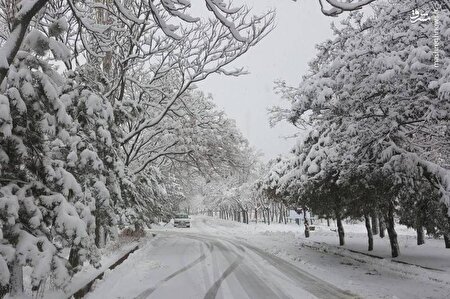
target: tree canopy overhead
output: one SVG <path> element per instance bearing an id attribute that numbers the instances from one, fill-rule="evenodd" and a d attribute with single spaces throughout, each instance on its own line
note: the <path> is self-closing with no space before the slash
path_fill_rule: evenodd
<path id="1" fill-rule="evenodd" d="M 235 7 L 223 0 L 203 0 L 210 14 L 208 19 L 189 16 L 190 1 L 178 0 L 148 1 L 120 0 L 48 0 L 0 1 L 0 210 L 0 297 L 9 292 L 14 296 L 23 289 L 23 267 L 30 267 L 32 290 L 41 292 L 50 280 L 57 287 L 63 287 L 74 273 L 79 271 L 85 261 L 99 267 L 98 249 L 117 236 L 118 228 L 128 225 L 143 226 L 175 212 L 190 188 L 184 181 L 187 175 L 208 177 L 226 175 L 244 162 L 247 143 L 231 120 L 197 89 L 194 84 L 215 73 L 237 76 L 246 72 L 242 69 L 227 69 L 228 65 L 249 50 L 272 30 L 274 14 L 272 10 L 257 17 L 245 6 Z"/>

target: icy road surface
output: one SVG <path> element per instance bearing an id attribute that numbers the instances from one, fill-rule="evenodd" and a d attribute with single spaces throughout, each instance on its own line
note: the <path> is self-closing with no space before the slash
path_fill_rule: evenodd
<path id="1" fill-rule="evenodd" d="M 99 282 L 88 298 L 229 298 L 272 298 L 357 298 L 350 293 L 342 290 L 318 278 L 282 259 L 250 245 L 247 242 L 215 235 L 201 229 L 205 224 L 202 218 L 194 218 L 192 222 L 193 229 L 177 229 L 154 232 L 158 235 L 129 257 L 127 261 L 112 271 L 105 274 L 103 281 Z"/>

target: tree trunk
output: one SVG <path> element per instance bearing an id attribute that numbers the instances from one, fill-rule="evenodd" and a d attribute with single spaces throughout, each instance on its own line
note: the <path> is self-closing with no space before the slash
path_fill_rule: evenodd
<path id="1" fill-rule="evenodd" d="M 269 226 L 271 221 L 270 218 L 270 208 L 267 208 L 267 222 Z"/>
<path id="2" fill-rule="evenodd" d="M 270 208 L 271 212 L 271 220 L 272 224 L 274 221 L 275 211 L 273 210 L 275 210 L 273 205 L 271 204 Z"/>
<path id="3" fill-rule="evenodd" d="M 110 230 L 108 230 L 103 227 L 103 238 L 102 242 L 103 246 L 107 246 L 106 245 L 110 240 L 110 236 L 111 238 L 109 231 Z M 141 230 L 143 233 L 144 229 L 144 227 L 142 224 L 141 226 Z"/>
<path id="4" fill-rule="evenodd" d="M 339 213 L 336 213 L 337 227 L 338 231 L 339 241 L 340 246 L 346 245 L 345 244 L 345 234 L 343 226 L 341 217 Z"/>
<path id="5" fill-rule="evenodd" d="M 310 231 L 308 222 L 306 219 L 305 223 L 305 227 L 304 231 L 305 235 L 305 238 L 309 238 L 310 236 Z"/>
<path id="6" fill-rule="evenodd" d="M 69 264 L 70 264 L 72 269 L 76 269 L 79 265 L 80 267 L 80 258 L 78 252 L 78 248 L 76 248 L 72 247 L 69 254 L 69 260 L 68 258 Z"/>
<path id="7" fill-rule="evenodd" d="M 448 234 L 444 234 L 445 249 L 446 248 L 450 248 L 450 236 Z"/>
<path id="8" fill-rule="evenodd" d="M 18 263 L 20 262 L 16 259 L 13 263 L 10 269 L 11 276 L 10 279 L 10 295 L 13 297 L 21 297 L 20 294 L 23 294 L 24 290 L 23 279 L 23 266 Z"/>
<path id="9" fill-rule="evenodd" d="M 95 244 L 97 247 L 98 248 L 102 248 L 102 242 L 101 242 L 103 234 L 102 233 L 102 228 L 101 224 L 100 217 L 97 212 L 94 212 L 95 222 Z"/>
<path id="10" fill-rule="evenodd" d="M 444 238 L 445 248 L 450 248 L 450 232 L 446 231 L 445 233 L 444 231 Z M 448 215 L 448 209 L 446 205 L 444 205 L 442 206 L 444 214 L 444 215 Z M 445 217 L 448 225 L 447 227 L 450 227 L 450 217 L 448 216 Z"/>
<path id="11" fill-rule="evenodd" d="M 327 217 L 327 226 L 330 227 L 330 219 L 331 218 Z"/>
<path id="12" fill-rule="evenodd" d="M 391 203 L 391 205 L 388 212 L 387 218 L 387 222 L 386 224 L 391 247 L 391 253 L 393 258 L 398 257 L 400 253 L 400 251 L 397 238 L 397 234 L 395 230 L 394 213 L 394 208 Z"/>
<path id="13" fill-rule="evenodd" d="M 282 223 L 283 221 L 283 211 L 282 204 L 279 204 L 279 212 L 278 219 L 278 223 Z"/>
<path id="14" fill-rule="evenodd" d="M 379 232 L 379 223 L 377 214 L 374 212 L 373 214 L 372 212 L 371 219 L 372 231 L 373 235 L 377 235 Z"/>
<path id="15" fill-rule="evenodd" d="M 425 239 L 423 226 L 420 223 L 417 228 L 417 245 L 421 245 L 425 244 Z"/>
<path id="16" fill-rule="evenodd" d="M 385 236 L 385 232 L 386 226 L 384 221 L 384 217 L 380 215 L 379 218 L 379 232 L 380 238 L 384 238 Z"/>
<path id="17" fill-rule="evenodd" d="M 255 210 L 255 222 L 258 223 L 258 211 L 256 207 Z"/>
<path id="18" fill-rule="evenodd" d="M 424 229 L 423 225 L 426 220 L 426 216 L 424 210 L 424 205 L 422 201 L 419 205 L 419 208 L 416 217 L 416 223 L 417 241 L 417 245 L 420 245 L 425 244 L 425 238 Z"/>
<path id="19" fill-rule="evenodd" d="M 305 238 L 309 238 L 310 235 L 309 222 L 308 218 L 306 216 L 306 210 L 307 209 L 303 208 L 304 220 L 304 226 Z"/>
<path id="20" fill-rule="evenodd" d="M 287 216 L 288 211 L 286 207 L 284 207 L 284 215 L 283 213 L 284 217 L 284 224 L 287 224 L 288 218 L 288 214 Z"/>
<path id="21" fill-rule="evenodd" d="M 367 230 L 368 240 L 368 251 L 372 251 L 373 249 L 373 231 L 371 227 L 370 219 L 368 215 L 366 215 L 364 216 L 365 220 L 365 225 Z"/>

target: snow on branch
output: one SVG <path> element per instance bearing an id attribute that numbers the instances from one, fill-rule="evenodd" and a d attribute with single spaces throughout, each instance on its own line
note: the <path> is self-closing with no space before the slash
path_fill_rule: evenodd
<path id="1" fill-rule="evenodd" d="M 382 156 L 385 158 L 379 161 L 382 162 L 393 164 L 398 167 L 405 168 L 413 168 L 417 166 L 423 170 L 423 174 L 430 182 L 434 187 L 438 188 L 442 196 L 442 200 L 446 205 L 448 209 L 448 214 L 450 217 L 450 170 L 442 167 L 435 163 L 426 160 L 420 157 L 418 154 L 406 151 L 391 141 L 389 147 L 384 150 Z"/>
<path id="2" fill-rule="evenodd" d="M 123 15 L 129 20 L 137 24 L 142 24 L 146 21 L 138 18 L 131 12 L 120 3 L 120 1 L 116 0 L 114 0 L 114 4 L 120 12 Z"/>
<path id="3" fill-rule="evenodd" d="M 343 1 L 333 0 L 326 0 L 331 6 L 335 7 L 344 11 L 350 11 L 355 10 L 361 8 L 361 7 L 369 4 L 376 0 L 363 0 L 349 1 L 341 2 Z"/>
<path id="4" fill-rule="evenodd" d="M 156 23 L 160 26 L 161 30 L 168 36 L 176 40 L 180 40 L 182 36 L 180 36 L 174 32 L 178 29 L 178 26 L 175 26 L 167 23 L 160 10 L 154 3 L 153 1 L 149 1 L 150 8 L 154 19 Z"/>
<path id="5" fill-rule="evenodd" d="M 13 21 L 12 30 L 8 38 L 0 50 L 0 85 L 4 79 L 8 71 L 10 65 L 14 59 L 22 43 L 31 20 L 38 12 L 49 0 L 36 0 L 34 1 L 28 1 L 23 4 L 21 8 Z"/>
<path id="6" fill-rule="evenodd" d="M 329 16 L 336 16 L 340 14 L 345 11 L 353 11 L 358 9 L 375 1 L 376 0 L 358 0 L 354 1 L 352 0 L 343 2 L 338 0 L 325 0 L 328 4 L 331 5 L 331 8 L 325 8 L 323 2 L 324 0 L 318 0 L 323 14 Z"/>
<path id="7" fill-rule="evenodd" d="M 191 5 L 189 1 L 181 0 L 162 0 L 161 3 L 166 11 L 171 15 L 176 17 L 184 21 L 189 23 L 193 23 L 198 21 L 201 19 L 192 17 L 184 13 L 183 11 L 190 7 Z"/>
<path id="8" fill-rule="evenodd" d="M 236 9 L 226 8 L 226 7 L 222 0 L 205 0 L 206 2 L 207 8 L 211 11 L 212 11 L 216 18 L 225 26 L 229 29 L 235 39 L 241 42 L 247 42 L 248 40 L 247 38 L 243 37 L 232 21 L 228 20 L 226 16 L 222 15 L 221 11 L 222 12 L 223 12 L 227 15 L 234 14 L 238 13 L 241 9 L 242 8 Z"/>
<path id="9" fill-rule="evenodd" d="M 189 29 L 181 28 L 181 40 L 172 41 L 174 47 L 170 49 L 168 56 L 160 57 L 168 67 L 161 68 L 156 61 L 154 72 L 146 73 L 145 78 L 146 84 L 139 83 L 130 76 L 126 76 L 129 81 L 143 89 L 145 93 L 158 92 L 164 99 L 162 107 L 158 114 L 144 120 L 137 125 L 134 130 L 129 131 L 120 141 L 123 146 L 143 131 L 159 124 L 182 95 L 195 83 L 203 80 L 213 73 L 218 73 L 235 76 L 245 74 L 244 69 L 226 70 L 226 66 L 245 53 L 271 31 L 274 15 L 271 11 L 262 17 L 254 17 L 248 24 L 244 20 L 247 11 L 241 11 L 233 17 L 239 19 L 237 28 L 250 32 L 247 40 L 243 43 L 234 38 L 233 34 L 217 19 L 204 23 L 198 22 Z M 174 88 L 169 91 L 164 91 L 165 87 L 159 88 L 157 84 L 150 84 L 174 76 L 178 79 L 174 81 Z"/>

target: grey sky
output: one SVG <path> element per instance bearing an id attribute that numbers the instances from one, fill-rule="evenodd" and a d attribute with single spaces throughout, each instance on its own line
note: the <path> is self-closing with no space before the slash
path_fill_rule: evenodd
<path id="1" fill-rule="evenodd" d="M 282 103 L 279 97 L 273 93 L 274 82 L 277 78 L 285 80 L 290 84 L 298 84 L 302 76 L 307 70 L 307 64 L 315 55 L 315 45 L 331 36 L 330 23 L 334 18 L 322 16 L 317 0 L 306 0 L 294 2 L 290 0 L 240 0 L 233 3 L 246 3 L 257 14 L 264 12 L 271 8 L 277 8 L 276 29 L 253 49 L 234 63 L 231 67 L 237 67 L 244 66 L 251 74 L 239 77 L 229 77 L 222 75 L 214 75 L 198 85 L 204 92 L 212 94 L 217 105 L 226 111 L 228 116 L 235 119 L 238 126 L 254 147 L 262 151 L 265 155 L 264 160 L 272 158 L 281 153 L 287 152 L 296 141 L 292 139 L 286 140 L 280 137 L 292 135 L 295 131 L 293 127 L 287 124 L 279 125 L 275 128 L 270 128 L 268 123 L 267 108 L 272 105 Z"/>

